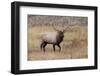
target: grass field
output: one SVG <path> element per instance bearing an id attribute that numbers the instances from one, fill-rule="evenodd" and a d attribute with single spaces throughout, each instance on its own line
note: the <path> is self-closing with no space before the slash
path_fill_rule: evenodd
<path id="1" fill-rule="evenodd" d="M 70 26 L 71 30 L 65 32 L 65 34 L 63 42 L 60 44 L 62 49 L 61 48 L 61 52 L 58 51 L 58 47 L 56 47 L 56 51 L 54 53 L 53 48 L 51 44 L 49 44 L 46 46 L 46 50 L 45 54 L 41 49 L 40 51 L 40 40 L 41 42 L 40 34 L 43 32 L 54 32 L 54 30 L 52 26 L 39 26 L 29 27 L 28 30 L 28 60 L 32 61 L 33 60 L 47 60 L 62 59 L 77 59 L 84 58 L 88 58 L 88 52 L 87 48 L 88 50 L 87 45 L 88 47 L 87 38 L 88 38 L 87 35 L 88 37 L 87 33 L 88 29 L 87 31 L 87 26 L 80 26 L 76 25 L 74 26 Z"/>

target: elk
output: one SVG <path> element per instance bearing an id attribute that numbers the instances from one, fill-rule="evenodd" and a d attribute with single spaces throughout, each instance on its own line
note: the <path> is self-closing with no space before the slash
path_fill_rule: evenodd
<path id="1" fill-rule="evenodd" d="M 60 30 L 55 28 L 55 27 L 52 28 L 56 31 L 54 32 L 46 32 L 41 35 L 41 42 L 40 46 L 41 50 L 43 50 L 45 53 L 45 48 L 47 44 L 52 44 L 53 46 L 53 50 L 55 53 L 55 46 L 58 46 L 59 47 L 59 51 L 60 53 L 61 49 L 60 43 L 63 41 L 64 35 L 65 32 L 67 27 L 66 27 L 61 30 L 60 28 Z"/>

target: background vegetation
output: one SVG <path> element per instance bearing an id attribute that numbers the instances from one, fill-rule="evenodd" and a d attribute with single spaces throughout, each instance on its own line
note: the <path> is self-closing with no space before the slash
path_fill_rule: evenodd
<path id="1" fill-rule="evenodd" d="M 82 17 L 66 16 L 50 16 L 34 15 L 28 15 L 28 60 L 46 60 L 51 59 L 49 60 L 54 59 L 74 59 L 87 58 L 88 56 L 88 49 L 87 51 L 88 42 L 87 44 L 88 34 L 87 36 L 88 32 L 87 27 L 88 21 L 87 17 Z M 40 39 L 41 33 L 46 32 L 54 32 L 54 30 L 52 26 L 52 25 L 59 29 L 64 27 L 67 26 L 70 28 L 65 32 L 64 36 L 65 35 L 63 42 L 60 44 L 62 48 L 61 52 L 59 54 L 58 47 L 56 47 L 56 51 L 54 54 L 53 49 L 51 44 L 46 46 L 46 50 L 45 54 L 44 52 L 40 50 L 40 45 L 41 37 Z"/>

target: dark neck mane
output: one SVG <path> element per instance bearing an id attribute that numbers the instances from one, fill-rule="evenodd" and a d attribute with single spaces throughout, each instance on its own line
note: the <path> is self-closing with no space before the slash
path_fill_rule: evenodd
<path id="1" fill-rule="evenodd" d="M 57 39 L 57 44 L 60 44 L 63 40 L 64 36 L 63 36 L 58 33 L 56 37 Z"/>

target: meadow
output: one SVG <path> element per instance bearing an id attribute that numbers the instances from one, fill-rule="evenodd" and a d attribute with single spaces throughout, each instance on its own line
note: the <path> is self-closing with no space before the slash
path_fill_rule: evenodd
<path id="1" fill-rule="evenodd" d="M 61 45 L 60 43 L 62 50 L 61 48 L 61 52 L 59 52 L 58 47 L 56 47 L 56 51 L 54 53 L 53 48 L 51 44 L 48 44 L 46 47 L 46 51 L 45 53 L 40 49 L 41 37 L 40 38 L 41 33 L 46 32 L 54 32 L 54 30 L 52 26 L 48 26 L 42 25 L 40 26 L 34 26 L 28 27 L 28 52 L 27 50 L 28 54 L 27 52 L 28 59 L 29 61 L 36 60 L 48 60 L 63 59 L 79 59 L 88 58 L 88 42 L 87 44 L 88 40 L 87 42 L 88 37 L 88 33 L 87 26 L 80 26 L 78 25 L 70 26 L 70 29 L 65 32 L 64 35 L 64 39 L 61 43 Z M 57 27 L 60 28 L 62 27 Z"/>

